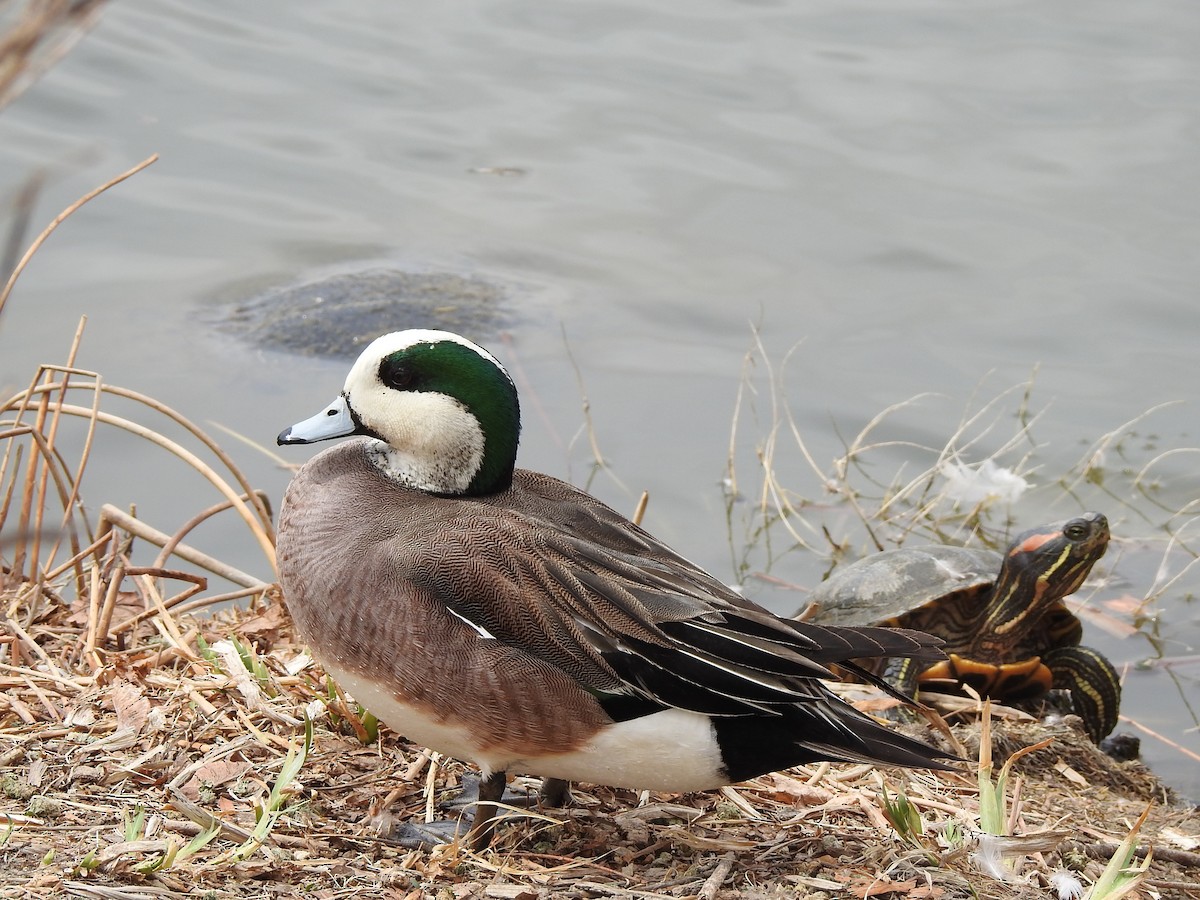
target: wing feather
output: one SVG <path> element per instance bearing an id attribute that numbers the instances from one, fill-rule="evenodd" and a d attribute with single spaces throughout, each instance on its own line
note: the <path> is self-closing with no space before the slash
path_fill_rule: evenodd
<path id="1" fill-rule="evenodd" d="M 921 633 L 890 629 L 820 626 L 781 619 L 741 596 L 590 497 L 594 506 L 565 529 L 519 510 L 474 506 L 432 532 L 409 578 L 424 583 L 451 612 L 480 632 L 557 665 L 595 695 L 635 696 L 659 708 L 673 706 L 718 716 L 759 715 L 806 703 L 815 714 L 825 706 L 829 693 L 817 680 L 832 677 L 828 665 L 853 665 L 853 659 L 887 656 L 941 657 L 937 640 Z M 835 732 L 851 738 L 851 731 L 837 716 L 819 712 Z M 471 561 L 468 565 L 446 563 L 447 559 Z"/>

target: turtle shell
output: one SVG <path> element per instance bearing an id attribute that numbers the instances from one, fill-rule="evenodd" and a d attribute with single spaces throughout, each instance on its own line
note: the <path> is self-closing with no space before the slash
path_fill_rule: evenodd
<path id="1" fill-rule="evenodd" d="M 987 549 L 935 545 L 926 547 L 887 550 L 840 568 L 812 592 L 810 605 L 804 614 L 805 619 L 828 625 L 887 625 L 919 628 L 930 631 L 946 640 L 948 652 L 955 649 L 959 635 L 953 626 L 957 622 L 970 621 L 996 580 L 1003 561 L 1001 554 Z M 968 607 L 960 610 L 967 615 L 953 615 L 956 604 Z M 927 621 L 934 607 L 937 611 L 936 622 Z"/>

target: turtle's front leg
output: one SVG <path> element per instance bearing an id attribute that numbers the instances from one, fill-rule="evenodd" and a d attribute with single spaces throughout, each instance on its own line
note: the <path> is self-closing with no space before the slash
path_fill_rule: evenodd
<path id="1" fill-rule="evenodd" d="M 1117 726 L 1121 694 L 1120 676 L 1112 663 L 1098 651 L 1082 646 L 1065 646 L 1051 649 L 1043 655 L 1043 662 L 1049 667 L 1053 677 L 1053 688 L 1069 690 L 1073 709 L 1081 718 L 1090 737 L 1097 744 Z"/>

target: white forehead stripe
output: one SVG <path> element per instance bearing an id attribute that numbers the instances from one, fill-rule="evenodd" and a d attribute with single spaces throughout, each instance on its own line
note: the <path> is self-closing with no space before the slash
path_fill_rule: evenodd
<path id="1" fill-rule="evenodd" d="M 487 350 L 458 334 L 446 331 L 430 329 L 410 329 L 380 336 L 370 343 L 362 352 L 348 374 L 344 387 L 349 389 L 356 380 L 374 376 L 374 371 L 382 359 L 396 352 L 424 343 L 453 342 L 470 349 L 493 364 L 511 381 L 511 377 L 503 365 Z"/>

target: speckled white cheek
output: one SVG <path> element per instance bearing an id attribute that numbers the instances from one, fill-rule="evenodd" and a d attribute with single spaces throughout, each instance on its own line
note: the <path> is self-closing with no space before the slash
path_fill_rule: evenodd
<path id="1" fill-rule="evenodd" d="M 444 394 L 424 392 L 402 393 L 379 387 L 351 394 L 350 401 L 359 419 L 375 433 L 388 439 L 372 453 L 373 461 L 390 477 L 401 483 L 423 490 L 447 493 L 463 492 L 478 472 L 483 460 L 484 437 L 478 421 L 459 401 Z"/>

